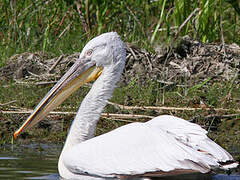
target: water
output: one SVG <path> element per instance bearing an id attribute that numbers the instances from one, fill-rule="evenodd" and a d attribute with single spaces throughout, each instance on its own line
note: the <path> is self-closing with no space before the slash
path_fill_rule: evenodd
<path id="1" fill-rule="evenodd" d="M 28 145 L 8 145 L 0 147 L 0 180 L 19 180 L 24 179 L 24 180 L 28 179 L 33 180 L 57 180 L 61 179 L 62 180 L 59 176 L 57 168 L 58 160 L 62 147 L 62 145 L 50 144 L 32 144 Z M 223 174 L 222 174 L 212 176 L 208 175 L 195 175 L 179 176 L 171 178 L 162 178 L 166 180 L 173 179 L 186 179 L 193 180 L 197 179 L 210 180 L 240 180 L 240 174 L 235 174 L 230 176 Z M 83 179 L 100 180 L 102 178 L 98 178 L 82 176 L 78 179 Z M 161 177 L 157 179 L 162 179 Z"/>
<path id="2" fill-rule="evenodd" d="M 58 158 L 60 154 L 62 146 L 53 144 L 32 144 L 28 145 L 17 145 L 11 146 L 11 145 L 0 147 L 0 180 L 25 179 L 59 179 L 57 167 L 58 162 Z"/>

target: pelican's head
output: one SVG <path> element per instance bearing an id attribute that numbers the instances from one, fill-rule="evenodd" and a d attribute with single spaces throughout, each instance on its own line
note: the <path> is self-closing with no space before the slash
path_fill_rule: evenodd
<path id="1" fill-rule="evenodd" d="M 18 130 L 14 134 L 15 139 L 20 133 L 29 128 L 41 120 L 51 111 L 60 104 L 75 91 L 84 84 L 91 81 L 96 80 L 100 76 L 104 69 L 113 66 L 119 66 L 118 70 L 122 72 L 123 66 L 125 62 L 126 53 L 124 44 L 116 32 L 109 32 L 96 37 L 89 41 L 83 49 L 78 59 L 74 64 L 66 73 L 47 94 L 37 106 L 28 118 Z"/>

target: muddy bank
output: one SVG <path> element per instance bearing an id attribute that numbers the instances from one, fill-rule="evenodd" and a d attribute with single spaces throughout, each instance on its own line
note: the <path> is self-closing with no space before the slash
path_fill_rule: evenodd
<path id="1" fill-rule="evenodd" d="M 133 80 L 136 81 L 140 84 L 144 84 L 149 79 L 158 81 L 165 84 L 176 84 L 183 81 L 192 84 L 196 81 L 200 81 L 209 78 L 216 80 L 230 80 L 235 78 L 237 82 L 239 81 L 240 57 L 240 47 L 236 44 L 225 45 L 225 46 L 217 44 L 203 44 L 186 36 L 179 43 L 176 47 L 161 48 L 160 46 L 155 49 L 156 53 L 152 53 L 129 44 L 127 44 L 127 61 L 121 81 L 126 84 Z M 80 53 L 76 53 L 71 55 L 62 55 L 58 57 L 53 57 L 52 55 L 40 53 L 27 53 L 18 54 L 7 60 L 7 66 L 0 68 L 0 80 L 13 79 L 17 81 L 33 82 L 40 84 L 55 82 L 66 72 L 77 59 Z"/>

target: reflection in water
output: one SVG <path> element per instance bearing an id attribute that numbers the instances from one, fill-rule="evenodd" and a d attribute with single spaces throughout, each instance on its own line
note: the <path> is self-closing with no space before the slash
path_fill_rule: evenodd
<path id="1" fill-rule="evenodd" d="M 28 145 L 12 145 L 0 146 L 0 180 L 13 180 L 17 179 L 40 180 L 66 180 L 59 177 L 57 168 L 58 158 L 60 154 L 62 147 L 61 145 L 51 144 L 32 144 Z M 170 180 L 176 180 L 180 179 L 195 180 L 195 179 L 202 180 L 240 180 L 240 175 L 233 175 L 229 176 L 224 174 L 215 175 L 213 176 L 205 174 L 192 174 L 194 175 L 189 175 L 173 177 L 157 178 L 152 179 Z M 80 174 L 78 179 L 83 180 L 115 180 L 115 178 L 104 178 L 85 176 L 80 176 Z M 131 178 L 131 180 L 139 180 L 146 179 L 148 178 Z"/>
<path id="2" fill-rule="evenodd" d="M 57 167 L 58 157 L 61 151 L 62 145 L 44 144 L 31 144 L 29 145 L 8 145 L 0 147 L 0 180 L 11 179 L 59 179 Z M 42 176 L 44 178 L 38 178 Z M 48 177 L 46 176 L 51 175 Z"/>

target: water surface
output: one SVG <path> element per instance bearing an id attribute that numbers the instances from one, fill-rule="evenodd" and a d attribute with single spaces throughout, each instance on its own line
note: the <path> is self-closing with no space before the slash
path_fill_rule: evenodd
<path id="1" fill-rule="evenodd" d="M 58 179 L 58 169 L 57 171 L 58 158 L 60 154 L 62 146 L 54 144 L 32 144 L 28 145 L 8 145 L 0 147 L 0 180 L 23 179 Z"/>
<path id="2" fill-rule="evenodd" d="M 27 145 L 10 145 L 0 146 L 0 180 L 19 180 L 23 179 L 40 180 L 57 180 L 61 179 L 62 180 L 59 176 L 57 168 L 58 160 L 62 147 L 62 145 L 52 144 L 31 144 Z M 225 174 L 220 174 L 212 176 L 213 175 L 205 175 L 203 174 L 172 177 L 158 178 L 156 179 L 163 179 L 167 180 L 178 179 L 186 179 L 193 180 L 197 179 L 201 180 L 240 180 L 240 176 L 237 172 L 229 176 Z M 78 179 L 85 180 L 102 180 L 102 178 L 91 177 L 87 176 L 82 176 Z M 234 152 L 238 153 L 239 151 Z"/>

